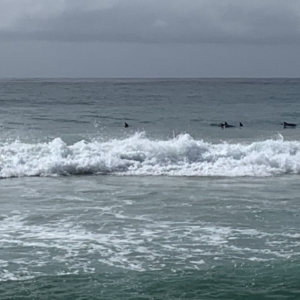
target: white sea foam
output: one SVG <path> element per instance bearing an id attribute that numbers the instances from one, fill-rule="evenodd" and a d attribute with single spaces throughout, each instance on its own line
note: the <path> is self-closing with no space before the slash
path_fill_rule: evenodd
<path id="1" fill-rule="evenodd" d="M 37 276 L 49 274 L 49 266 L 56 266 L 52 268 L 56 274 L 75 274 L 79 272 L 92 273 L 106 266 L 138 271 L 163 269 L 167 265 L 176 270 L 184 268 L 198 269 L 210 265 L 214 265 L 211 260 L 216 261 L 224 259 L 237 259 L 245 261 L 272 261 L 276 259 L 286 259 L 299 256 L 299 250 L 297 236 L 289 232 L 270 233 L 249 228 L 234 228 L 227 226 L 218 226 L 211 223 L 199 223 L 195 224 L 158 221 L 154 222 L 142 222 L 137 226 L 133 227 L 129 224 L 107 231 L 95 226 L 95 230 L 87 230 L 85 218 L 80 221 L 79 213 L 72 216 L 62 215 L 59 220 L 35 224 L 28 222 L 29 214 L 22 215 L 14 213 L 0 220 L 0 245 L 5 253 L 14 253 L 10 258 L 9 263 L 5 260 L 0 260 L 3 268 L 0 272 L 0 281 L 27 279 Z M 271 240 L 278 242 L 273 245 L 268 243 Z M 99 218 L 103 218 L 104 212 L 99 214 Z M 19 252 L 12 252 L 17 247 Z M 250 239 L 251 243 L 244 243 Z"/>
<path id="2" fill-rule="evenodd" d="M 87 142 L 83 140 L 68 146 L 61 138 L 56 138 L 48 143 L 42 143 L 30 144 L 17 141 L 7 143 L 0 145 L 0 177 L 41 176 L 73 175 L 80 174 L 107 174 L 130 175 L 157 175 L 180 176 L 271 176 L 285 174 L 300 174 L 300 141 L 285 141 L 281 139 L 260 141 L 247 144 L 238 143 L 232 144 L 226 142 L 215 144 L 193 139 L 189 134 L 183 134 L 169 140 L 151 140 L 142 133 L 137 133 L 125 139 L 115 139 L 105 142 L 96 141 Z"/>

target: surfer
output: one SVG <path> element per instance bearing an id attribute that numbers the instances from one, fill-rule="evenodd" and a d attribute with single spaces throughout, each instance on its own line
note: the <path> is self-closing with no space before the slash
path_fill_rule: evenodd
<path id="1" fill-rule="evenodd" d="M 129 127 L 129 126 L 125 121 L 125 127 L 124 125 L 125 128 Z"/>

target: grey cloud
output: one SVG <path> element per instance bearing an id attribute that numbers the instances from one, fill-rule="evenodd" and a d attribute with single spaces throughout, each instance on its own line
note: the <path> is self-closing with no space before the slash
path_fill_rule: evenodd
<path id="1" fill-rule="evenodd" d="M 47 7 L 40 4 L 38 8 L 32 11 L 27 7 L 26 13 L 19 12 L 13 20 L 12 26 L 2 26 L 0 37 L 7 39 L 18 40 L 23 39 L 34 40 L 80 42 L 102 41 L 107 42 L 163 43 L 185 43 L 189 44 L 208 43 L 239 43 L 243 44 L 252 43 L 265 44 L 300 43 L 300 6 L 298 0 L 255 0 L 251 1 L 231 0 L 135 0 L 70 1 L 56 0 L 48 10 L 50 14 L 47 14 Z"/>
<path id="2" fill-rule="evenodd" d="M 278 45 L 274 46 L 264 45 L 232 45 L 200 44 L 192 45 L 180 44 L 175 46 L 171 44 L 152 44 L 114 43 L 57 43 L 42 41 L 13 41 L 1 44 L 0 51 L 0 77 L 113 77 L 300 77 L 300 62 L 299 57 L 300 45 Z"/>

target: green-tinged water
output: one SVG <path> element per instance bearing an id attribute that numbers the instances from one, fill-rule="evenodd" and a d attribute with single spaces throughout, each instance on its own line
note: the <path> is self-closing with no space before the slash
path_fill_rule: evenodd
<path id="1" fill-rule="evenodd" d="M 173 273 L 167 270 L 161 271 L 150 271 L 141 273 L 133 271 L 121 272 L 116 271 L 111 273 L 105 272 L 98 274 L 86 274 L 38 277 L 31 280 L 16 282 L 11 281 L 2 283 L 0 289 L 1 299 L 66 299 L 125 299 L 224 299 L 228 300 L 233 299 L 299 299 L 300 295 L 299 271 L 300 261 L 292 261 L 288 263 L 256 263 L 252 265 L 231 265 L 227 267 L 218 267 L 208 270 L 198 271 L 188 270 Z"/>
<path id="2" fill-rule="evenodd" d="M 300 294 L 300 244 L 299 239 L 300 211 L 298 203 L 298 176 L 282 178 L 217 178 L 213 180 L 209 178 L 84 176 L 79 177 L 10 179 L 1 181 L 1 211 L 0 230 L 1 242 L 0 299 L 273 299 L 296 299 Z M 290 191 L 288 196 L 284 191 Z"/>

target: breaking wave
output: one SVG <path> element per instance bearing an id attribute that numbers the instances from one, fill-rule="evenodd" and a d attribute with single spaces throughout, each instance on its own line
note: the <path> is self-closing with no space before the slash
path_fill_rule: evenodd
<path id="1" fill-rule="evenodd" d="M 31 176 L 49 176 L 95 174 L 134 175 L 141 175 L 192 176 L 270 176 L 286 174 L 300 174 L 300 141 L 285 141 L 281 139 L 276 139 L 254 142 L 247 144 L 238 143 L 234 144 L 224 143 L 215 144 L 193 139 L 189 134 L 183 134 L 168 140 L 151 140 L 142 133 L 137 133 L 125 139 L 113 139 L 104 143 L 96 140 L 89 142 L 83 140 L 68 146 L 60 137 L 56 138 L 50 142 L 32 144 L 16 141 L 0 145 L 0 178 Z"/>

